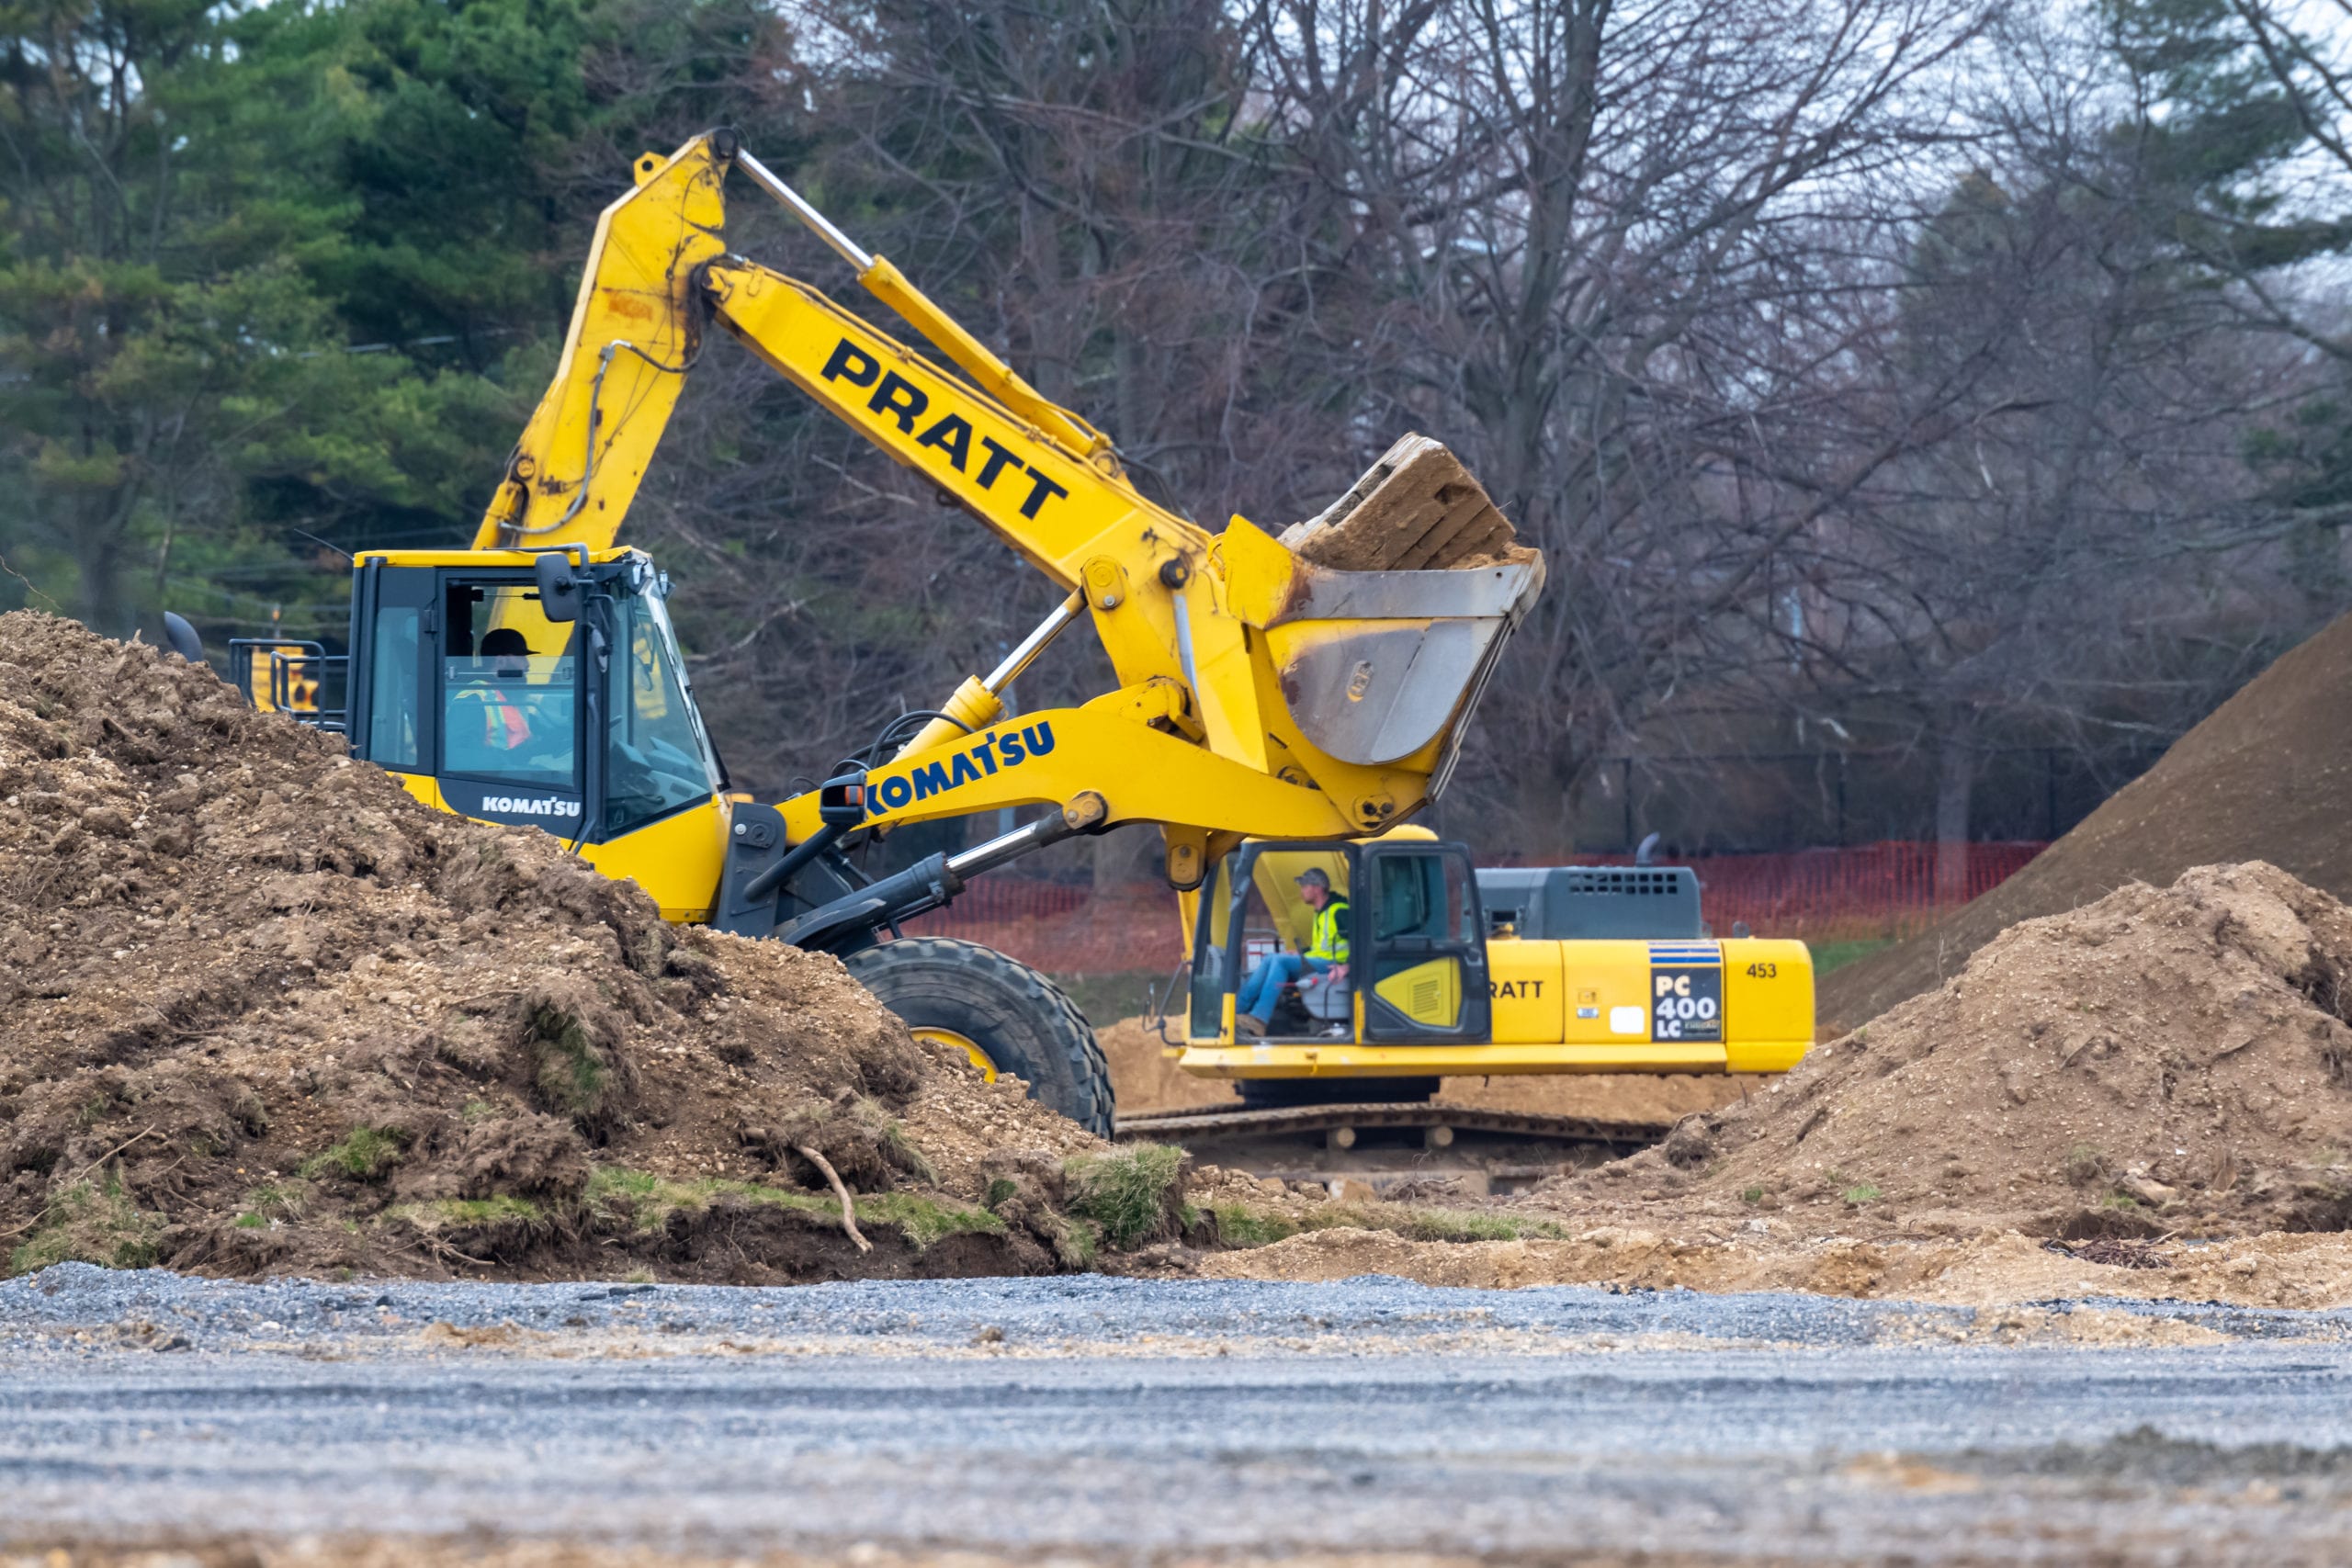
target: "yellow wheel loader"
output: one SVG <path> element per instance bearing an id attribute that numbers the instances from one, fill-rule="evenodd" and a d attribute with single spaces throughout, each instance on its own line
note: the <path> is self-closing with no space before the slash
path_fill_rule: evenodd
<path id="1" fill-rule="evenodd" d="M 1346 842 L 1403 824 L 1442 791 L 1481 685 L 1543 583 L 1540 557 L 1458 570 L 1345 572 L 1312 566 L 1240 516 L 1216 535 L 1151 502 L 1129 482 L 1109 438 L 1036 392 L 880 257 L 867 254 L 720 130 L 635 163 L 635 187 L 601 215 L 560 365 L 466 550 L 365 552 L 356 560 L 344 727 L 353 752 L 390 771 L 424 803 L 475 818 L 543 828 L 607 874 L 635 881 L 670 918 L 835 953 L 917 1031 L 959 1046 L 984 1070 L 1017 1073 L 1044 1102 L 1105 1134 L 1114 1112 L 1102 1055 L 1083 1018 L 1043 974 L 971 942 L 898 938 L 899 922 L 948 903 L 972 877 L 1066 837 L 1137 822 L 1159 826 L 1171 887 L 1231 889 L 1251 874 L 1231 856 L 1253 835 L 1353 857 Z M 718 328 L 991 529 L 1069 596 L 988 676 L 968 679 L 935 711 L 904 716 L 821 787 L 771 806 L 731 792 L 703 726 L 666 608 L 667 575 L 616 536 L 689 373 Z M 1455 990 L 1474 1005 L 1441 1028 L 1429 1008 L 1389 1015 L 1378 979 L 1351 1023 L 1369 1053 L 1342 1069 L 1328 1055 L 1201 1062 L 1253 1078 L 1349 1073 L 1424 1075 L 1443 1048 L 1510 1051 L 1535 1071 L 1545 1043 L 1485 1043 L 1486 983 L 1464 958 Z M 947 362 L 878 330 L 808 286 L 728 251 L 722 188 L 731 172 L 786 207 Z M 1090 617 L 1119 684 L 1081 705 L 1007 716 L 1000 693 L 1080 616 Z M 875 881 L 842 852 L 861 837 L 899 824 L 1012 808 L 1044 808 L 1016 831 Z M 1545 1036 L 1565 1064 L 1579 1036 Z"/>

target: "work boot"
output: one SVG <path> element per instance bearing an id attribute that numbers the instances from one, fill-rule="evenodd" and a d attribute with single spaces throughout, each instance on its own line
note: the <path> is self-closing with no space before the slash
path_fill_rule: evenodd
<path id="1" fill-rule="evenodd" d="M 1256 1038 L 1262 1038 L 1266 1032 L 1266 1023 L 1253 1015 L 1243 1013 L 1237 1016 L 1237 1032 Z"/>

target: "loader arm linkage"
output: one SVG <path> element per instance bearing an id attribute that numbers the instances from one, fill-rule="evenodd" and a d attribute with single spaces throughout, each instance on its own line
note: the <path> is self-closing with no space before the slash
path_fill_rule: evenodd
<path id="1" fill-rule="evenodd" d="M 636 164 L 637 188 L 602 214 L 560 366 L 480 524 L 476 550 L 609 549 L 713 325 L 981 522 L 1070 595 L 1063 620 L 1088 610 L 1121 685 L 1082 706 L 1006 718 L 999 693 L 1036 647 L 988 680 L 967 679 L 922 730 L 865 779 L 868 820 L 897 824 L 1027 803 L 1100 802 L 1086 829 L 1151 821 L 1166 833 L 1168 880 L 1190 888 L 1238 834 L 1342 837 L 1380 831 L 1417 812 L 1442 786 L 1477 688 L 1543 580 L 1540 562 L 1448 572 L 1339 573 L 1309 566 L 1239 516 L 1217 536 L 1149 501 L 1129 482 L 1108 437 L 1031 388 L 880 257 L 867 254 L 733 141 L 719 130 Z M 886 333 L 810 286 L 728 252 L 722 185 L 737 169 L 814 229 L 948 364 Z M 827 822 L 815 792 L 779 806 L 787 842 L 807 843 Z"/>

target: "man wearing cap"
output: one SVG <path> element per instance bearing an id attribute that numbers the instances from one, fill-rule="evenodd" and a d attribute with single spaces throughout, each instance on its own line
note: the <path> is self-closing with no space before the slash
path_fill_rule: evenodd
<path id="1" fill-rule="evenodd" d="M 1320 974 L 1336 969 L 1344 974 L 1350 953 L 1346 931 L 1348 900 L 1333 892 L 1328 873 L 1312 867 L 1295 879 L 1303 899 L 1315 915 L 1308 947 L 1304 954 L 1275 953 L 1261 963 L 1245 977 L 1238 1000 L 1238 1031 L 1252 1036 L 1262 1036 L 1283 987 L 1308 974 Z"/>
<path id="2" fill-rule="evenodd" d="M 506 693 L 491 684 L 457 693 L 458 699 L 469 698 L 481 710 L 482 743 L 491 751 L 509 752 L 519 750 L 532 739 L 531 727 L 524 712 Z M 480 657 L 490 662 L 492 682 L 514 682 L 526 680 L 531 651 L 524 634 L 510 626 L 491 629 L 481 641 Z"/>

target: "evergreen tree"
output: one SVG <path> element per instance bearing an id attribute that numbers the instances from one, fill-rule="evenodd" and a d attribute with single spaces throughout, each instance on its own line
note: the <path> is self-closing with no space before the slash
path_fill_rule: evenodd
<path id="1" fill-rule="evenodd" d="M 2109 47 L 2133 86 L 2134 113 L 2115 132 L 2136 148 L 2148 172 L 2152 222 L 2173 237 L 2182 256 L 2251 323 L 2291 335 L 2319 351 L 2312 394 L 2248 436 L 2245 456 L 2269 481 L 2266 498 L 2278 512 L 2293 576 L 2314 614 L 2334 614 L 2352 592 L 2344 558 L 2343 530 L 2352 509 L 2352 339 L 2313 310 L 2295 285 L 2295 269 L 2352 250 L 2352 195 L 2342 126 L 2329 113 L 2342 104 L 2345 82 L 2324 44 L 2256 0 L 2110 0 Z"/>
<path id="2" fill-rule="evenodd" d="M 683 97 L 724 118 L 709 64 L 763 24 L 743 0 L 685 7 L 552 0 L 380 0 L 253 7 L 184 0 L 38 0 L 0 12 L 0 600 L 59 607 L 118 635 L 168 606 L 218 636 L 277 629 L 334 639 L 344 623 L 344 557 L 354 548 L 462 543 L 551 367 L 588 231 L 648 121 L 684 120 Z M 655 127 L 665 150 L 686 131 Z"/>

